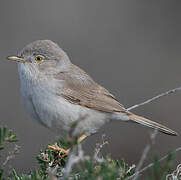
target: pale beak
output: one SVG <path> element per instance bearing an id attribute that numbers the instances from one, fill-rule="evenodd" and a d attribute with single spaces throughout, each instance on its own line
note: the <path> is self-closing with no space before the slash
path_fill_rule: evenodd
<path id="1" fill-rule="evenodd" d="M 8 60 L 20 62 L 25 63 L 26 60 L 23 58 L 15 56 L 11 56 L 7 57 Z"/>

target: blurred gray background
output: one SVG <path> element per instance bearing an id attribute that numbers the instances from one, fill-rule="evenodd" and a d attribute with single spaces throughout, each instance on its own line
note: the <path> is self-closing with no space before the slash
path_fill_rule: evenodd
<path id="1" fill-rule="evenodd" d="M 35 158 L 41 148 L 44 149 L 49 142 L 53 143 L 57 137 L 49 130 L 33 122 L 26 115 L 21 104 L 19 90 L 19 80 L 16 63 L 6 61 L 6 56 L 15 54 L 26 44 L 38 39 L 50 39 L 61 45 L 70 57 L 73 63 L 79 66 L 89 73 L 96 81 L 110 90 L 125 107 L 128 107 L 143 101 L 169 89 L 181 86 L 181 38 L 180 34 L 181 30 L 181 1 L 176 1 L 163 0 L 159 1 L 153 0 L 131 0 L 75 0 L 40 0 L 28 1 L 21 0 L 17 1 L 1 1 L 0 6 L 0 79 L 1 84 L 0 89 L 0 125 L 6 125 L 14 130 L 20 140 L 18 144 L 21 145 L 21 153 L 10 163 L 20 172 L 29 172 L 29 169 L 35 167 L 36 162 Z M 137 163 L 142 153 L 145 144 L 149 142 L 150 129 L 134 124 L 114 122 L 107 125 L 98 134 L 87 139 L 85 143 L 85 149 L 88 153 L 94 149 L 96 142 L 100 142 L 101 136 L 105 132 L 109 143 L 103 150 L 106 153 L 111 153 L 113 158 L 118 159 L 124 158 L 130 164 Z M 162 123 L 175 130 L 179 133 L 181 132 L 181 92 L 165 97 L 151 104 L 135 109 L 135 113 L 145 116 Z M 149 163 L 152 159 L 154 154 L 158 153 L 160 157 L 164 155 L 169 151 L 181 145 L 180 136 L 176 137 L 171 137 L 163 134 L 159 134 L 148 158 L 145 164 Z M 177 164 L 181 162 L 181 155 L 177 154 Z"/>

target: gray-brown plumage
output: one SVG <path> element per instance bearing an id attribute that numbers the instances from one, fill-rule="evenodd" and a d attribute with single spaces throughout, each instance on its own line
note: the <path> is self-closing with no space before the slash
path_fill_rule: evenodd
<path id="1" fill-rule="evenodd" d="M 63 80 L 65 81 L 64 88 L 59 91 L 60 94 L 71 103 L 77 104 L 100 111 L 105 112 L 113 113 L 114 112 L 126 112 L 126 110 L 115 98 L 108 90 L 94 82 L 92 78 L 86 73 L 78 67 L 72 64 L 70 67 L 69 71 L 56 74 L 54 77 L 60 79 L 58 80 Z"/>

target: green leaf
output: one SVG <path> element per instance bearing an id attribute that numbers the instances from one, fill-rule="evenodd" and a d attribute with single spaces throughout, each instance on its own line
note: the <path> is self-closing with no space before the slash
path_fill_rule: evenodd
<path id="1" fill-rule="evenodd" d="M 5 140 L 7 129 L 8 128 L 4 127 L 2 129 L 2 134 L 3 140 Z"/>
<path id="2" fill-rule="evenodd" d="M 0 180 L 3 179 L 3 174 L 4 170 L 2 169 L 0 169 Z"/>
<path id="3" fill-rule="evenodd" d="M 20 179 L 17 174 L 14 168 L 12 171 L 13 176 L 15 180 L 20 180 Z"/>

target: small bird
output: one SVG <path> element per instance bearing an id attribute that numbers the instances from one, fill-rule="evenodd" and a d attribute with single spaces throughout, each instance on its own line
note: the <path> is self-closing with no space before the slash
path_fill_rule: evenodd
<path id="1" fill-rule="evenodd" d="M 80 137 L 81 140 L 85 138 L 91 130 L 97 130 L 104 124 L 111 120 L 133 122 L 156 129 L 166 134 L 176 136 L 176 132 L 158 123 L 132 113 L 126 110 L 108 90 L 98 84 L 84 71 L 72 63 L 66 53 L 55 43 L 50 40 L 38 40 L 25 46 L 17 55 L 8 57 L 8 60 L 10 60 L 18 62 L 18 68 L 21 86 L 20 90 L 25 110 L 32 118 L 38 121 L 45 126 L 52 129 L 53 131 L 57 131 L 61 134 L 70 130 L 70 124 L 78 121 L 80 114 L 87 117 L 82 121 L 78 122 L 74 134 Z"/>

